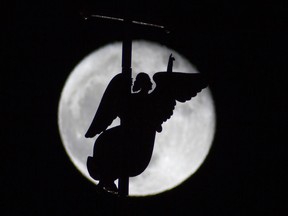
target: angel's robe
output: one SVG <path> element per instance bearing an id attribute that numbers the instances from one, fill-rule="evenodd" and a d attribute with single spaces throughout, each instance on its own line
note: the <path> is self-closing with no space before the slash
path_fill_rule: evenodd
<path id="1" fill-rule="evenodd" d="M 151 102 L 149 95 L 133 94 L 126 100 L 126 110 L 121 110 L 119 114 L 121 121 L 121 125 L 104 131 L 98 138 L 95 143 L 93 153 L 93 163 L 89 164 L 88 170 L 91 176 L 96 180 L 105 179 L 116 179 L 124 173 L 131 177 L 141 174 L 149 164 L 152 154 L 156 132 L 156 129 L 149 117 L 150 113 L 149 107 Z"/>

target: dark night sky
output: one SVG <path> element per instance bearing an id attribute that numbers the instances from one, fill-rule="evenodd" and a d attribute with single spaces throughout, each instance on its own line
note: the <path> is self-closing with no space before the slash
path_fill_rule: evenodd
<path id="1" fill-rule="evenodd" d="M 257 215 L 262 214 L 275 216 L 287 208 L 287 193 L 285 189 L 287 178 L 287 169 L 285 165 L 287 152 L 285 130 L 287 126 L 287 103 L 288 15 L 288 4 L 274 1 L 262 1 L 260 5 L 244 4 L 239 1 L 170 1 L 147 1 L 129 3 L 130 15 L 135 19 L 162 24 L 173 30 L 169 36 L 152 32 L 138 34 L 134 37 L 158 42 L 173 48 L 186 57 L 202 72 L 213 78 L 210 87 L 214 97 L 217 114 L 217 129 L 213 146 L 204 164 L 193 177 L 174 190 L 156 196 L 129 200 L 129 207 L 132 214 L 137 215 L 177 215 Z M 117 1 L 71 3 L 54 1 L 38 1 L 34 3 L 23 2 L 6 4 L 2 9 L 1 34 L 1 53 L 4 66 L 1 75 L 1 114 L 2 118 L 1 135 L 1 197 L 5 201 L 1 203 L 0 212 L 4 215 L 88 215 L 114 215 L 117 202 L 113 199 L 96 195 L 94 186 L 77 171 L 69 160 L 62 146 L 57 125 L 57 111 L 60 94 L 66 79 L 73 67 L 86 55 L 97 48 L 111 42 L 120 40 L 118 28 L 111 24 L 84 22 L 79 15 L 80 11 L 86 9 L 97 13 L 118 16 L 123 16 L 123 6 Z"/>

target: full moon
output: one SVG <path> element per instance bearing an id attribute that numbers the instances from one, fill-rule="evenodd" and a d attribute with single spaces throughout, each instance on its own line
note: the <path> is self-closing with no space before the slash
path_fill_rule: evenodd
<path id="1" fill-rule="evenodd" d="M 157 133 L 152 158 L 147 168 L 141 175 L 131 178 L 129 182 L 129 194 L 133 196 L 144 196 L 157 194 L 171 189 L 177 186 L 189 178 L 201 165 L 205 159 L 211 147 L 215 131 L 215 111 L 213 101 L 210 90 L 206 88 L 189 101 L 184 103 L 177 103 L 173 116 L 166 122 L 162 124 L 163 130 L 161 133 Z M 88 139 L 84 137 L 97 109 L 103 94 L 110 80 L 117 74 L 121 72 L 121 64 L 122 44 L 118 41 L 98 49 L 87 56 L 76 66 L 69 76 L 62 91 L 59 103 L 58 112 L 58 124 L 61 137 L 64 147 L 71 161 L 84 176 L 94 183 L 97 184 L 90 176 L 87 171 L 86 162 L 88 156 L 92 156 L 94 142 L 98 136 L 92 139 Z M 132 77 L 135 78 L 137 73 L 142 72 L 146 72 L 151 78 L 155 72 L 166 71 L 169 55 L 172 53 L 176 60 L 174 62 L 173 71 L 191 73 L 198 73 L 197 69 L 186 59 L 177 52 L 157 43 L 145 41 L 134 41 L 132 55 Z M 118 124 L 120 119 L 115 119 L 110 128 Z"/>

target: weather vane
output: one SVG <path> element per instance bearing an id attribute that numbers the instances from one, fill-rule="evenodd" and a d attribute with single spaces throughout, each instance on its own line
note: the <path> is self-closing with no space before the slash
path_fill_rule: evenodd
<path id="1" fill-rule="evenodd" d="M 102 18 L 123 23 L 124 33 L 122 47 L 122 72 L 113 77 L 107 87 L 91 124 L 85 135 L 86 138 L 91 138 L 99 134 L 95 142 L 93 152 L 93 156 L 89 156 L 87 160 L 87 168 L 91 177 L 99 182 L 97 188 L 101 191 L 105 191 L 122 196 L 127 196 L 129 193 L 129 177 L 133 177 L 142 173 L 147 167 L 151 159 L 156 133 L 162 132 L 162 124 L 170 118 L 176 105 L 176 101 L 184 102 L 190 99 L 207 86 L 207 82 L 203 75 L 198 73 L 196 74 L 177 72 L 173 72 L 173 64 L 174 58 L 171 54 L 168 60 L 167 71 L 154 73 L 153 78 L 157 86 L 152 91 L 152 83 L 148 74 L 140 72 L 133 83 L 131 75 L 132 37 L 130 31 L 133 25 L 141 25 L 148 28 L 156 28 L 166 30 L 163 26 L 125 19 L 96 15 L 88 15 L 84 19 L 95 18 Z M 114 127 L 108 128 L 116 117 L 120 117 L 120 125 Z M 113 181 L 119 179 L 118 188 Z"/>

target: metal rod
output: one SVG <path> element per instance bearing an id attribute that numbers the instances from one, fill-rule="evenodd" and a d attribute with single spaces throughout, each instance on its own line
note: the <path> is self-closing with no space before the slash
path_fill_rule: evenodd
<path id="1" fill-rule="evenodd" d="M 129 192 L 129 177 L 127 176 L 123 176 L 120 178 L 119 179 L 118 185 L 119 189 L 119 195 L 120 197 L 124 197 L 128 196 Z"/>
<path id="2" fill-rule="evenodd" d="M 116 21 L 124 21 L 124 19 L 120 18 L 113 17 L 100 15 L 92 15 L 94 14 L 90 15 L 90 17 L 94 18 L 107 19 L 113 20 Z M 87 18 L 89 18 L 88 16 Z"/>
<path id="3" fill-rule="evenodd" d="M 165 29 L 165 27 L 160 25 L 153 24 L 137 21 L 132 21 L 133 24 L 144 25 L 146 26 L 158 28 Z"/>
<path id="4" fill-rule="evenodd" d="M 114 21 L 124 22 L 125 20 L 122 18 L 108 16 L 92 14 L 91 15 L 87 15 L 83 16 L 86 20 L 90 18 L 105 19 L 111 20 Z M 142 25 L 144 26 L 156 28 L 163 29 L 164 31 L 165 27 L 164 26 L 155 24 L 148 23 L 140 21 L 139 21 L 134 20 L 130 22 L 137 25 Z"/>

